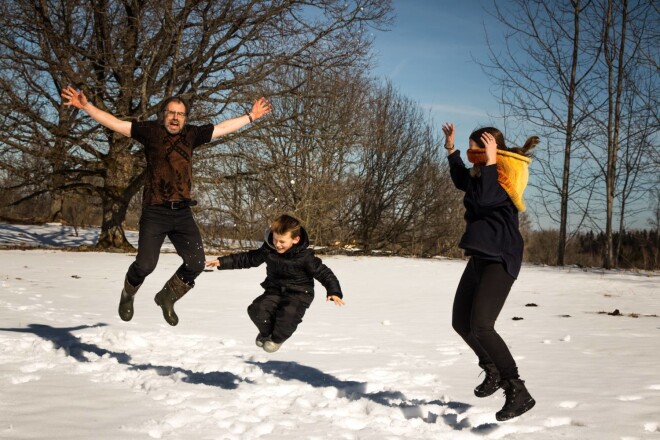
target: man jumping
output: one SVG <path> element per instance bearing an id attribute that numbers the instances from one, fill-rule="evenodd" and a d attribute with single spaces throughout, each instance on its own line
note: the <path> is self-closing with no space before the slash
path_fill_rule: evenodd
<path id="1" fill-rule="evenodd" d="M 216 125 L 209 124 L 198 126 L 186 124 L 190 108 L 186 100 L 180 97 L 170 97 L 162 103 L 157 121 L 147 121 L 133 122 L 121 120 L 113 115 L 98 108 L 88 101 L 84 93 L 69 86 L 60 93 L 65 100 L 64 105 L 73 106 L 84 111 L 97 122 L 107 128 L 142 143 L 146 158 L 146 178 L 143 195 L 143 206 L 140 223 L 137 255 L 126 274 L 119 304 L 119 315 L 123 321 L 130 321 L 134 315 L 133 299 L 146 277 L 154 271 L 164 239 L 168 237 L 183 260 L 182 264 L 155 297 L 155 301 L 162 309 L 165 320 L 172 326 L 178 325 L 178 318 L 174 310 L 174 303 L 183 297 L 194 285 L 195 278 L 204 270 L 205 258 L 201 235 L 190 208 L 197 203 L 191 198 L 192 178 L 192 155 L 195 148 L 216 138 L 233 132 L 258 119 L 271 111 L 271 104 L 263 97 L 255 101 L 250 112 L 244 115 L 221 122 Z"/>

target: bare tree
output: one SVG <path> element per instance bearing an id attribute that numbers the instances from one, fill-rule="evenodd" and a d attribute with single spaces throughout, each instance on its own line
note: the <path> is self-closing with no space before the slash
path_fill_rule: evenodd
<path id="1" fill-rule="evenodd" d="M 269 220 L 284 212 L 290 212 L 301 218 L 315 241 L 321 243 L 345 242 L 350 233 L 345 222 L 347 207 L 345 201 L 350 190 L 349 171 L 354 165 L 354 148 L 361 136 L 362 117 L 368 85 L 359 66 L 349 69 L 332 69 L 326 70 L 287 68 L 280 71 L 273 79 L 293 92 L 271 99 L 276 120 L 267 128 L 205 152 L 203 183 L 213 209 L 206 214 L 212 215 L 216 224 L 243 225 L 235 234 L 244 237 L 257 234 Z"/>
<path id="2" fill-rule="evenodd" d="M 539 0 L 516 0 L 505 10 L 494 4 L 494 17 L 508 29 L 505 35 L 506 53 L 498 53 L 493 44 L 489 43 L 491 50 L 491 63 L 483 67 L 501 88 L 501 101 L 509 116 L 523 121 L 528 131 L 530 123 L 544 140 L 543 147 L 537 154 L 537 163 L 541 171 L 537 176 L 539 180 L 535 184 L 548 215 L 559 223 L 559 239 L 557 251 L 557 264 L 563 265 L 568 231 L 570 200 L 577 198 L 582 189 L 590 185 L 589 180 L 585 181 L 585 161 L 579 160 L 575 163 L 575 147 L 587 134 L 580 129 L 592 110 L 591 96 L 594 86 L 590 74 L 596 63 L 599 47 L 590 47 L 582 41 L 585 26 L 590 26 L 584 11 L 591 6 L 592 1 L 572 0 L 568 4 Z M 555 196 L 559 198 L 559 215 L 555 218 L 554 207 L 557 203 Z"/>
<path id="3" fill-rule="evenodd" d="M 145 2 L 133 0 L 96 0 L 89 2 L 61 0 L 9 0 L 2 3 L 0 21 L 3 31 L 0 37 L 0 88 L 3 140 L 0 166 L 14 175 L 14 188 L 22 194 L 13 203 L 23 203 L 45 194 L 64 193 L 75 190 L 97 195 L 102 208 L 102 230 L 98 246 L 104 248 L 129 248 L 122 226 L 130 200 L 140 190 L 144 177 L 144 162 L 140 148 L 124 138 L 61 108 L 60 91 L 67 83 L 84 90 L 97 107 L 128 120 L 144 120 L 155 114 L 162 99 L 175 93 L 193 101 L 193 118 L 215 118 L 222 114 L 244 111 L 237 103 L 251 102 L 260 85 L 282 66 L 315 66 L 320 69 L 350 65 L 366 55 L 370 46 L 367 27 L 386 25 L 391 9 L 389 0 L 322 0 L 311 2 L 296 0 L 214 2 L 206 0 L 172 0 L 161 2 Z M 13 165 L 16 155 L 25 159 L 19 169 Z"/>
<path id="4" fill-rule="evenodd" d="M 403 251 L 407 254 L 418 256 L 430 256 L 439 255 L 451 257 L 461 257 L 463 252 L 457 245 L 465 229 L 464 214 L 464 208 L 462 203 L 463 193 L 456 190 L 451 180 L 446 158 L 429 158 L 417 172 L 407 195 L 412 198 L 416 205 L 414 214 L 404 234 L 398 241 Z"/>
<path id="5" fill-rule="evenodd" d="M 359 183 L 354 195 L 356 208 L 352 215 L 357 242 L 367 250 L 386 248 L 393 243 L 401 243 L 413 226 L 418 213 L 426 200 L 419 199 L 417 191 L 423 181 L 428 184 L 427 164 L 439 164 L 438 147 L 440 143 L 417 105 L 395 91 L 391 84 L 374 87 L 368 106 L 372 111 L 363 112 L 365 128 L 358 154 L 356 179 Z"/>
<path id="6" fill-rule="evenodd" d="M 272 99 L 273 113 L 283 118 L 267 128 L 267 137 L 255 132 L 236 140 L 206 151 L 200 172 L 210 208 L 201 212 L 209 224 L 224 225 L 222 235 L 245 240 L 258 239 L 269 219 L 283 212 L 292 212 L 304 221 L 315 244 L 326 246 L 357 246 L 365 250 L 383 250 L 416 255 L 454 254 L 463 225 L 460 197 L 450 184 L 445 159 L 438 157 L 438 139 L 418 106 L 400 95 L 389 85 L 383 87 L 366 78 L 359 69 L 334 69 L 324 71 L 287 69 L 276 79 L 285 84 L 300 84 L 293 94 Z"/>
<path id="7" fill-rule="evenodd" d="M 621 20 L 615 20 L 613 16 L 615 14 L 613 0 L 607 0 L 603 37 L 604 45 L 604 57 L 607 74 L 607 125 L 606 129 L 607 137 L 606 190 L 606 203 L 605 236 L 606 242 L 603 266 L 609 270 L 613 264 L 612 222 L 616 173 L 619 144 L 619 133 L 621 126 L 621 98 L 623 90 L 623 73 L 624 69 L 627 38 L 626 34 L 628 23 L 628 0 L 622 0 L 621 7 Z M 617 31 L 615 21 L 620 26 L 618 40 L 616 35 Z"/>
<path id="8" fill-rule="evenodd" d="M 619 166 L 617 172 L 615 196 L 619 206 L 619 217 L 618 236 L 623 238 L 626 228 L 626 219 L 631 215 L 637 215 L 648 210 L 649 203 L 653 203 L 653 189 L 660 186 L 660 164 L 654 163 L 653 158 L 653 152 L 658 149 L 654 141 L 660 127 L 658 123 L 657 105 L 647 105 L 657 99 L 657 87 L 653 86 L 656 74 L 654 69 L 642 68 L 638 64 L 638 70 L 634 76 L 626 79 L 627 86 L 623 97 L 624 115 L 622 122 Z M 622 242 L 620 238 L 614 245 L 613 262 L 614 266 L 618 268 Z"/>
<path id="9" fill-rule="evenodd" d="M 557 251 L 557 263 L 563 265 L 571 215 L 576 220 L 575 232 L 584 221 L 598 230 L 600 214 L 605 211 L 605 229 L 609 244 L 604 261 L 605 268 L 612 265 L 612 221 L 615 199 L 620 200 L 622 220 L 629 205 L 644 187 L 648 167 L 640 166 L 648 155 L 633 153 L 649 143 L 642 140 L 656 132 L 657 110 L 649 113 L 650 103 L 658 101 L 648 87 L 640 93 L 641 85 L 632 80 L 632 72 L 640 65 L 652 66 L 658 54 L 653 48 L 652 23 L 657 23 L 657 11 L 649 1 L 637 1 L 631 9 L 626 1 L 573 0 L 567 4 L 542 0 L 516 1 L 506 11 L 495 5 L 495 16 L 509 31 L 504 37 L 507 50 L 505 54 L 496 53 L 495 45 L 491 44 L 491 63 L 484 68 L 502 88 L 501 101 L 509 117 L 515 118 L 525 127 L 536 126 L 545 142 L 544 149 L 540 149 L 536 162 L 541 171 L 530 185 L 534 186 L 548 215 L 559 223 L 559 243 Z M 640 120 L 625 120 L 622 108 L 624 99 L 632 99 L 631 104 Z M 619 158 L 623 131 L 630 136 L 623 159 Z M 645 134 L 633 127 L 628 131 L 623 126 L 626 122 L 637 126 L 640 122 L 647 127 Z M 628 172 L 622 172 L 617 166 L 617 160 L 626 160 Z M 657 80 L 645 80 L 657 94 Z M 605 180 L 605 194 L 601 199 L 599 185 Z M 559 214 L 555 217 L 552 207 L 556 204 L 559 199 Z M 634 28 L 634 38 L 628 35 L 628 28 Z M 647 109 L 643 115 L 638 114 L 640 109 Z M 599 145 L 606 145 L 605 154 Z"/>
<path id="10" fill-rule="evenodd" d="M 605 49 L 603 53 L 604 74 L 607 85 L 607 126 L 605 127 L 607 151 L 607 166 L 605 172 L 606 208 L 605 225 L 605 238 L 606 242 L 603 266 L 609 269 L 616 264 L 615 250 L 613 240 L 613 227 L 614 207 L 621 174 L 619 169 L 621 145 L 628 146 L 624 152 L 624 179 L 620 202 L 622 219 L 625 213 L 626 203 L 631 193 L 631 177 L 637 177 L 642 170 L 640 161 L 649 149 L 647 140 L 653 138 L 658 131 L 657 116 L 657 108 L 647 108 L 649 90 L 653 101 L 653 92 L 657 92 L 656 80 L 637 82 L 644 79 L 637 73 L 645 67 L 643 54 L 649 52 L 646 47 L 642 49 L 648 23 L 658 11 L 650 2 L 628 2 L 628 0 L 608 0 L 604 5 L 605 14 L 603 18 L 604 28 L 603 37 Z M 627 131 L 637 135 L 633 139 L 627 138 L 628 143 L 623 135 Z M 630 141 L 634 142 L 634 150 L 639 150 L 631 155 Z M 630 27 L 636 27 L 635 32 L 630 32 Z M 625 113 L 626 109 L 631 113 L 628 118 Z M 644 85 L 648 85 L 651 89 L 646 91 Z M 627 122 L 631 125 L 626 131 Z M 652 78 L 657 76 L 657 70 Z"/>

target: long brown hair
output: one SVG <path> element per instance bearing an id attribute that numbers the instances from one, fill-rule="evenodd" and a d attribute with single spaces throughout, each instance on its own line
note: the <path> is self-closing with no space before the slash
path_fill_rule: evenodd
<path id="1" fill-rule="evenodd" d="M 491 134 L 495 139 L 498 149 L 509 151 L 524 156 L 529 157 L 532 155 L 529 151 L 535 147 L 540 141 L 539 137 L 535 136 L 532 136 L 527 139 L 523 147 L 507 147 L 504 137 L 501 131 L 493 127 L 484 127 L 473 131 L 468 138 L 481 148 L 485 148 L 485 146 L 481 140 L 481 136 L 485 133 Z"/>

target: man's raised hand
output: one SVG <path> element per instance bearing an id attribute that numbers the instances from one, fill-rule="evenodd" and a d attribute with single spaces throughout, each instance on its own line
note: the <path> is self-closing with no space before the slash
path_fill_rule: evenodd
<path id="1" fill-rule="evenodd" d="M 250 113 L 252 120 L 255 120 L 266 114 L 270 113 L 272 109 L 270 102 L 263 96 L 254 102 L 252 109 Z"/>
<path id="2" fill-rule="evenodd" d="M 62 103 L 67 106 L 73 106 L 81 110 L 88 102 L 87 98 L 82 91 L 79 92 L 69 85 L 68 87 L 62 90 L 61 96 L 68 101 Z"/>

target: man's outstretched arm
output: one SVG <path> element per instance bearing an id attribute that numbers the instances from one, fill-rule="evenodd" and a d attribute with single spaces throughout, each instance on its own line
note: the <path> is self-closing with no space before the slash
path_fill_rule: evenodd
<path id="1" fill-rule="evenodd" d="M 113 115 L 98 108 L 89 102 L 82 91 L 78 92 L 73 87 L 69 86 L 62 91 L 61 96 L 67 100 L 64 105 L 69 106 L 73 106 L 84 111 L 92 118 L 100 124 L 116 132 L 128 137 L 131 137 L 131 131 L 132 123 L 128 121 L 124 121 L 119 119 Z"/>
<path id="2" fill-rule="evenodd" d="M 231 133 L 254 121 L 263 116 L 271 111 L 271 106 L 269 102 L 266 98 L 262 97 L 255 101 L 251 110 L 248 114 L 234 118 L 226 120 L 214 126 L 214 129 L 212 135 L 212 139 Z"/>

